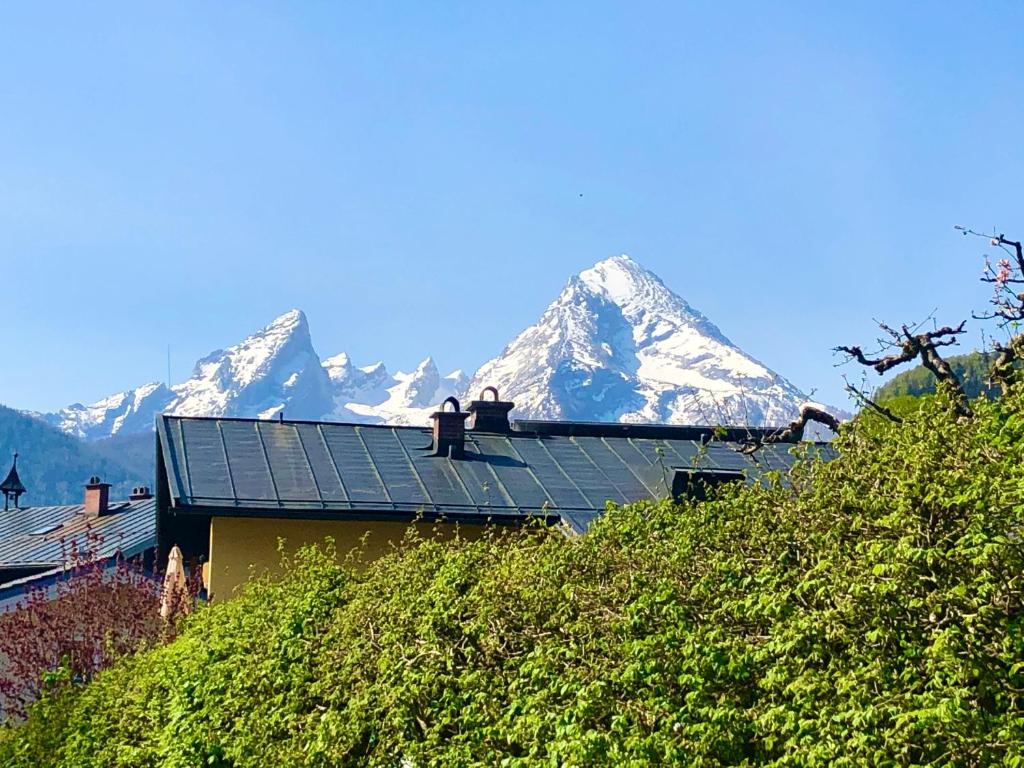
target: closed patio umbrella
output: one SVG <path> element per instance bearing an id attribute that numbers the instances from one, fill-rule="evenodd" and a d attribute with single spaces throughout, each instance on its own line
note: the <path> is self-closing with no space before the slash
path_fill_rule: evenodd
<path id="1" fill-rule="evenodd" d="M 163 619 L 169 619 L 183 608 L 187 611 L 188 603 L 188 594 L 182 552 L 176 544 L 169 554 L 167 570 L 164 579 L 161 597 L 160 614 Z"/>

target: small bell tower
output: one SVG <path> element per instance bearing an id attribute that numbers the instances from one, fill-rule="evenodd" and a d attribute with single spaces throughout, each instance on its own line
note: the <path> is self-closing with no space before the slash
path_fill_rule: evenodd
<path id="1" fill-rule="evenodd" d="M 11 469 L 2 483 L 0 483 L 0 492 L 4 494 L 5 511 L 9 510 L 12 499 L 15 510 L 19 508 L 19 497 L 27 491 L 21 481 L 17 471 L 17 464 L 18 454 L 16 451 L 13 456 L 13 463 Z"/>

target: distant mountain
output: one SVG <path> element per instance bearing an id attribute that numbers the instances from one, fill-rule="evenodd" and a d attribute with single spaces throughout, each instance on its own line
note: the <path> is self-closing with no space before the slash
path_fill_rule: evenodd
<path id="1" fill-rule="evenodd" d="M 156 437 L 154 431 L 129 433 L 123 432 L 110 437 L 90 442 L 86 444 L 98 455 L 105 458 L 124 469 L 128 477 L 138 479 L 132 483 L 155 487 L 155 453 Z"/>
<path id="2" fill-rule="evenodd" d="M 431 412 L 448 396 L 475 397 L 488 384 L 516 403 L 514 417 L 673 423 L 775 425 L 789 421 L 807 399 L 794 385 L 738 348 L 708 319 L 665 286 L 659 278 L 625 255 L 604 260 L 573 277 L 539 320 L 514 339 L 501 354 L 483 365 L 471 379 L 458 369 L 444 376 L 429 356 L 412 371 L 391 373 L 382 362 L 357 367 L 345 352 L 321 360 L 313 346 L 306 316 L 293 309 L 236 345 L 216 351 L 198 361 L 189 379 L 171 387 L 155 382 L 102 399 L 91 405 L 75 404 L 40 418 L 68 433 L 91 441 L 152 431 L 156 413 L 273 418 L 283 410 L 288 418 L 426 425 Z"/>
<path id="3" fill-rule="evenodd" d="M 283 410 L 290 419 L 325 419 L 371 423 L 427 424 L 431 412 L 447 397 L 462 392 L 468 379 L 459 369 L 442 377 L 433 359 L 427 356 L 411 373 L 389 373 L 382 362 L 357 368 L 344 352 L 321 361 L 312 343 L 307 320 L 301 310 L 291 310 L 238 344 L 213 352 L 197 362 L 188 381 L 169 387 L 155 382 L 110 396 L 88 406 L 77 403 L 51 414 L 32 414 L 71 435 L 90 441 L 151 432 L 157 413 L 192 415 L 273 418 Z"/>
<path id="4" fill-rule="evenodd" d="M 7 474 L 14 451 L 19 452 L 18 469 L 20 477 L 27 490 L 20 502 L 22 506 L 81 503 L 84 496 L 84 484 L 94 474 L 112 484 L 112 498 L 124 499 L 135 485 L 153 485 L 152 460 L 152 435 L 147 436 L 150 447 L 148 459 L 130 468 L 95 444 L 87 444 L 33 417 L 0 405 L 0 477 Z M 113 455 L 122 455 L 120 450 Z"/>
<path id="5" fill-rule="evenodd" d="M 467 388 L 474 394 L 487 385 L 497 386 L 503 399 L 513 400 L 519 417 L 684 424 L 779 425 L 793 418 L 807 399 L 795 386 L 738 348 L 707 318 L 666 287 L 658 277 L 625 255 L 609 258 L 571 278 L 556 300 L 547 308 L 539 320 L 516 337 L 500 355 L 481 366 Z"/>
<path id="6" fill-rule="evenodd" d="M 429 423 L 429 416 L 446 397 L 460 394 L 469 380 L 459 369 L 442 377 L 432 357 L 427 357 L 410 373 L 397 372 L 390 376 L 382 362 L 358 369 L 352 366 L 347 355 L 343 353 L 323 361 L 335 388 L 334 409 L 327 415 L 330 420 L 362 422 L 423 425 Z"/>

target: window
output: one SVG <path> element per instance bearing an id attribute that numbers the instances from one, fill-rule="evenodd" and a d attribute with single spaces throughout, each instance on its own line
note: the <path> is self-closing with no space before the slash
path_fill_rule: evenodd
<path id="1" fill-rule="evenodd" d="M 735 482 L 742 482 L 744 478 L 742 470 L 708 469 L 677 469 L 673 473 L 672 492 L 673 498 L 678 499 L 687 498 L 695 500 L 703 500 L 707 498 L 709 490 L 724 483 Z"/>

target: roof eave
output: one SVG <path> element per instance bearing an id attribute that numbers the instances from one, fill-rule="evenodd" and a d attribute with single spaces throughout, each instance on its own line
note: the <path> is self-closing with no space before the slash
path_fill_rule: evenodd
<path id="1" fill-rule="evenodd" d="M 547 510 L 543 512 L 529 512 L 510 509 L 485 511 L 481 509 L 453 510 L 402 510 L 373 508 L 341 509 L 321 508 L 299 509 L 287 507 L 256 507 L 177 504 L 171 508 L 172 513 L 188 516 L 305 520 L 399 522 L 405 523 L 418 522 L 519 525 L 536 520 L 552 525 L 563 519 L 558 510 Z"/>

